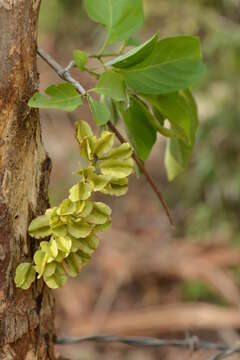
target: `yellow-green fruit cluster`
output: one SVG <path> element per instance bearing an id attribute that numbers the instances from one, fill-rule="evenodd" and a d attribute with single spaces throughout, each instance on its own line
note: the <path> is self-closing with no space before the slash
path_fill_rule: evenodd
<path id="1" fill-rule="evenodd" d="M 111 209 L 105 203 L 93 201 L 92 196 L 93 192 L 99 191 L 103 193 L 118 196 L 126 193 L 128 186 L 128 177 L 133 171 L 132 149 L 128 142 L 114 148 L 114 134 L 108 131 L 103 131 L 99 139 L 93 135 L 92 130 L 86 122 L 82 121 L 77 124 L 77 136 L 80 146 L 81 156 L 87 159 L 87 167 L 81 168 L 78 172 L 81 177 L 80 181 L 70 189 L 68 198 L 64 200 L 59 206 L 47 210 L 45 214 L 33 220 L 29 228 L 29 234 L 36 239 L 50 238 L 48 241 L 41 241 L 39 247 L 34 255 L 33 263 L 21 263 L 17 268 L 15 278 L 16 286 L 24 289 L 28 289 L 37 276 L 38 280 L 42 277 L 45 283 L 51 288 L 57 288 L 63 286 L 67 280 L 67 276 L 76 277 L 98 247 L 99 241 L 96 234 L 107 229 L 111 226 Z"/>

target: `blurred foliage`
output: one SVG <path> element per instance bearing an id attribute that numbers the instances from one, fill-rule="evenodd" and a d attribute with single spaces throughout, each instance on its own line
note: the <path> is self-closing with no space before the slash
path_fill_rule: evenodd
<path id="1" fill-rule="evenodd" d="M 222 298 L 218 295 L 208 286 L 199 280 L 194 280 L 192 281 L 187 281 L 182 284 L 181 287 L 183 298 L 185 301 L 196 302 L 207 301 L 205 302 L 214 303 L 220 305 L 224 305 L 224 302 Z"/>

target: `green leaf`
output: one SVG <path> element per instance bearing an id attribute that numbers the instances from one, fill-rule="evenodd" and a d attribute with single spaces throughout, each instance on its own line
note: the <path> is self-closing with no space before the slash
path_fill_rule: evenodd
<path id="1" fill-rule="evenodd" d="M 143 13 L 143 9 L 142 0 L 101 0 L 101 2 L 98 0 L 85 0 L 86 9 L 89 16 L 92 20 L 101 24 L 105 26 L 107 31 L 107 38 L 106 43 L 109 44 L 123 40 L 126 40 L 138 30 L 139 30 L 143 23 L 144 18 Z"/>
<path id="2" fill-rule="evenodd" d="M 191 145 L 186 145 L 182 140 L 174 139 L 169 139 L 167 145 L 165 156 L 165 166 L 167 170 L 169 180 L 172 180 L 184 170 L 188 163 L 192 152 L 195 140 L 196 131 L 198 126 L 198 122 L 197 107 L 193 97 L 190 91 L 186 90 L 185 95 L 186 100 L 188 103 L 189 110 L 189 114 L 191 114 Z"/>
<path id="3" fill-rule="evenodd" d="M 45 93 L 50 96 L 48 98 L 41 94 L 37 92 L 33 96 L 28 103 L 29 106 L 35 108 L 51 108 L 58 109 L 66 111 L 71 112 L 75 110 L 82 105 L 82 100 L 81 96 L 77 91 L 74 86 L 68 83 L 62 83 L 57 85 L 52 85 L 45 90 Z"/>
<path id="4" fill-rule="evenodd" d="M 44 238 L 50 235 L 51 234 L 51 230 L 49 226 L 49 216 L 47 215 L 41 215 L 32 221 L 28 229 L 30 236 L 31 236 L 37 239 Z"/>
<path id="5" fill-rule="evenodd" d="M 159 41 L 156 45 L 152 53 L 143 61 L 139 64 L 135 66 L 121 70 L 121 72 L 124 76 L 128 85 L 136 92 L 146 94 L 156 94 L 154 95 L 165 94 L 175 92 L 186 88 L 200 80 L 204 73 L 205 67 L 202 61 L 200 42 L 197 37 L 177 36 L 179 37 L 167 38 Z"/>
<path id="6" fill-rule="evenodd" d="M 168 128 L 164 126 L 164 123 L 165 119 L 156 109 L 155 107 L 153 111 L 154 112 L 154 116 L 149 110 L 147 113 L 147 114 L 149 121 L 155 129 L 155 130 L 161 134 L 166 137 L 183 138 L 182 131 L 173 130 L 172 128 Z"/>
<path id="7" fill-rule="evenodd" d="M 134 163 L 131 157 L 130 159 L 122 160 L 113 159 L 105 160 L 101 161 L 100 168 L 103 175 L 110 176 L 111 178 L 115 178 L 119 179 L 124 178 L 132 174 L 133 170 Z"/>
<path id="8" fill-rule="evenodd" d="M 112 149 L 114 143 L 115 137 L 115 136 L 112 132 L 108 131 L 103 131 L 100 137 L 97 141 L 95 145 L 94 152 L 99 158 L 103 157 L 104 155 Z"/>
<path id="9" fill-rule="evenodd" d="M 163 116 L 164 118 L 169 120 L 173 128 L 173 137 L 177 137 L 184 141 L 186 145 L 191 145 L 191 142 L 195 139 L 192 139 L 192 120 L 193 122 L 192 106 L 191 102 L 189 103 L 188 91 L 179 91 L 181 92 L 166 95 L 156 96 L 144 96 L 145 100 L 146 98 L 150 104 L 155 106 Z"/>
<path id="10" fill-rule="evenodd" d="M 122 109 L 121 111 L 123 120 L 126 126 L 127 131 L 130 139 L 139 157 L 144 161 L 149 157 L 152 148 L 156 141 L 156 131 L 150 122 L 148 118 L 148 109 L 139 101 L 135 98 L 131 97 L 130 103 L 130 107 L 125 111 Z"/>
<path id="11" fill-rule="evenodd" d="M 73 58 L 76 65 L 81 72 L 83 72 L 85 68 L 85 66 L 88 60 L 88 55 L 86 51 L 74 50 L 73 53 Z"/>
<path id="12" fill-rule="evenodd" d="M 107 66 L 113 66 L 119 68 L 123 68 L 121 69 L 132 67 L 138 64 L 148 57 L 152 52 L 154 49 L 157 42 L 158 36 L 158 34 L 155 34 L 155 35 L 144 43 L 130 50 L 129 52 L 114 59 L 105 64 Z"/>
<path id="13" fill-rule="evenodd" d="M 94 90 L 101 95 L 104 95 L 109 97 L 115 100 L 116 101 L 123 101 L 126 99 L 125 90 L 125 86 L 123 77 L 119 74 L 113 71 L 107 71 L 102 74 L 96 87 Z"/>
<path id="14" fill-rule="evenodd" d="M 16 270 L 16 272 L 14 280 L 15 281 L 16 287 L 24 289 L 29 289 L 29 288 L 34 280 L 35 280 L 36 272 L 32 264 L 33 263 L 22 263 L 20 264 L 19 264 Z"/>
<path id="15" fill-rule="evenodd" d="M 137 46 L 141 45 L 141 41 L 138 37 L 134 36 L 132 37 L 131 37 L 125 41 L 126 46 Z"/>
<path id="16" fill-rule="evenodd" d="M 95 100 L 93 100 L 90 98 L 88 98 L 88 102 L 90 107 L 90 109 L 95 120 L 97 125 L 100 126 L 105 125 L 109 120 L 111 115 L 110 111 L 105 103 L 100 102 Z"/>

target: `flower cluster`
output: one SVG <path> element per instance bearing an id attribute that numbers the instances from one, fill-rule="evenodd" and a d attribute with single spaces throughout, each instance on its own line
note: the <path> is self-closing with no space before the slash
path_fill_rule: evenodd
<path id="1" fill-rule="evenodd" d="M 108 229 L 111 225 L 111 208 L 102 202 L 94 202 L 93 193 L 98 191 L 106 194 L 118 196 L 126 194 L 128 187 L 128 176 L 132 174 L 134 165 L 132 158 L 132 149 L 128 142 L 114 148 L 115 135 L 111 132 L 104 130 L 99 138 L 94 135 L 89 125 L 81 120 L 77 125 L 77 138 L 80 145 L 80 151 L 81 157 L 86 159 L 87 166 L 79 168 L 80 181 L 69 190 L 69 197 L 62 202 L 59 207 L 48 209 L 45 214 L 33 220 L 29 227 L 29 235 L 36 239 L 50 239 L 41 241 L 34 255 L 33 262 L 20 263 L 17 268 L 15 278 L 16 286 L 24 289 L 28 289 L 37 276 L 38 279 L 42 278 L 49 288 L 56 288 L 63 286 L 67 280 L 67 276 L 76 277 L 98 247 L 99 241 L 96 233 Z"/>

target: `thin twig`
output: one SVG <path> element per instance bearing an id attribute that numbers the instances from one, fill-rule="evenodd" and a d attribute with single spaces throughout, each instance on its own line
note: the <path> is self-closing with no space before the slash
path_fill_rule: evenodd
<path id="1" fill-rule="evenodd" d="M 60 78 L 72 84 L 77 90 L 81 95 L 86 96 L 87 92 L 79 82 L 77 81 L 70 75 L 69 70 L 73 67 L 73 63 L 71 61 L 65 69 L 59 64 L 46 52 L 42 48 L 38 47 L 37 52 L 40 57 L 58 74 Z M 174 225 L 173 219 L 170 213 L 170 211 L 165 200 L 164 200 L 163 196 L 152 178 L 135 152 L 134 151 L 133 157 L 155 193 L 160 201 L 166 213 L 171 224 Z M 115 126 L 109 121 L 107 124 L 109 128 L 113 131 L 121 143 L 127 142 Z"/>
<path id="2" fill-rule="evenodd" d="M 85 96 L 87 93 L 87 91 L 83 88 L 81 84 L 72 77 L 67 69 L 62 67 L 47 53 L 42 49 L 39 47 L 38 46 L 37 52 L 40 57 L 57 73 L 59 77 L 68 82 L 72 84 L 78 91 L 81 95 Z"/>
<path id="3" fill-rule="evenodd" d="M 173 339 L 175 340 L 168 340 L 150 337 L 129 337 L 123 336 L 101 335 L 94 335 L 90 336 L 75 337 L 57 336 L 55 337 L 54 342 L 59 345 L 66 345 L 79 344 L 83 342 L 111 343 L 120 343 L 132 346 L 137 346 L 158 348 L 169 347 L 183 348 L 188 349 L 192 351 L 205 350 L 215 350 L 221 352 L 210 359 L 215 360 L 225 359 L 233 354 L 240 353 L 240 346 L 231 347 L 225 344 L 221 343 L 216 343 L 205 341 L 200 340 L 195 336 L 187 338 L 183 340 Z"/>

